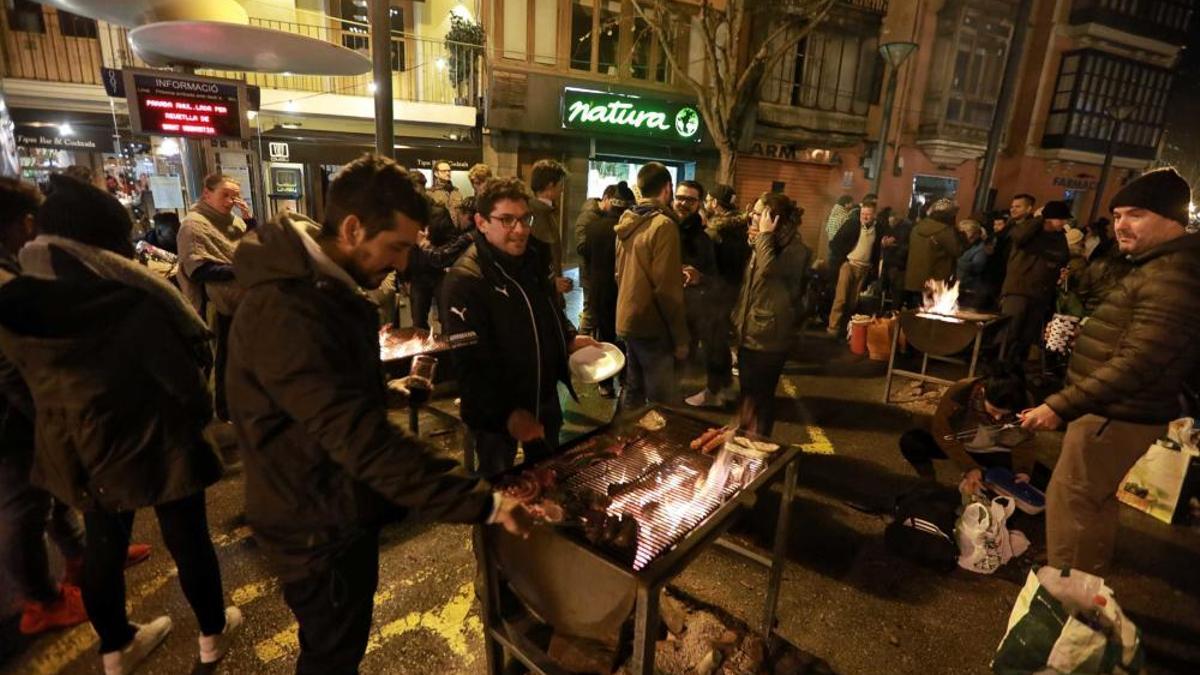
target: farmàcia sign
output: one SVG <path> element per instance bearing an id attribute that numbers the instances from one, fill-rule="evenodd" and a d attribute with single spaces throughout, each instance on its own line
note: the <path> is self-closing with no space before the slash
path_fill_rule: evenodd
<path id="1" fill-rule="evenodd" d="M 689 104 L 625 94 L 617 94 L 570 87 L 564 87 L 562 97 L 562 128 L 634 136 L 651 139 L 685 142 L 700 142 L 702 138 L 702 119 L 697 109 Z"/>

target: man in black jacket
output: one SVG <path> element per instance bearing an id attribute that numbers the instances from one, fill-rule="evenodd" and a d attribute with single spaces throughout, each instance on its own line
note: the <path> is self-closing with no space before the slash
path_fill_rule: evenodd
<path id="1" fill-rule="evenodd" d="M 439 293 L 445 266 L 423 264 L 411 265 L 411 260 L 406 274 L 396 274 L 397 287 L 406 281 L 409 285 L 411 319 L 414 327 L 426 330 L 430 328 L 429 314 Z M 415 189 L 425 198 L 429 208 L 428 222 L 423 232 L 422 250 L 438 249 L 449 245 L 460 234 L 454 222 L 452 210 L 443 205 L 446 200 L 439 201 L 426 191 L 423 174 L 414 171 L 411 175 Z M 438 165 L 448 167 L 448 163 L 439 161 Z M 443 320 L 439 310 L 439 320 Z"/>
<path id="2" fill-rule="evenodd" d="M 403 510 L 412 510 L 429 519 L 453 522 L 496 522 L 512 532 L 522 532 L 525 513 L 519 505 L 466 474 L 451 460 L 436 457 L 429 445 L 406 435 L 388 419 L 379 353 L 376 309 L 359 290 L 378 287 L 392 269 L 404 270 L 429 206 L 415 190 L 405 170 L 389 159 L 367 155 L 346 166 L 330 185 L 324 224 L 286 215 L 245 238 L 233 259 L 238 278 L 247 291 L 232 324 L 229 375 L 231 409 L 245 466 L 247 517 L 282 583 L 284 599 L 298 619 L 300 636 L 299 673 L 355 673 L 367 645 L 377 581 L 380 526 Z"/>
<path id="3" fill-rule="evenodd" d="M 548 247 L 531 236 L 531 195 L 521 180 L 510 178 L 490 181 L 477 199 L 475 242 L 448 272 L 443 289 L 443 305 L 447 308 L 446 327 L 450 334 L 473 331 L 480 337 L 478 343 L 462 350 L 456 364 L 461 395 L 461 416 L 475 437 L 479 474 L 488 477 L 513 466 L 518 443 L 522 443 L 526 462 L 537 459 L 555 450 L 563 420 L 557 386 L 560 381 L 570 387 L 567 358 L 573 351 L 597 343 L 590 337 L 578 335 L 562 311 L 551 277 Z"/>
<path id="4" fill-rule="evenodd" d="M 1064 231 L 1071 214 L 1068 205 L 1060 201 L 1050 201 L 1044 206 L 1041 218 L 1028 217 L 1008 227 L 1011 246 L 1000 304 L 1001 313 L 1010 318 L 1007 330 L 1006 359 L 1017 365 L 1024 363 L 1031 346 L 1040 342 L 1043 329 L 1056 297 L 1056 287 L 1063 267 L 1067 265 L 1070 255 Z"/>
<path id="5" fill-rule="evenodd" d="M 683 263 L 684 299 L 689 332 L 692 337 L 689 358 L 695 359 L 698 345 L 703 341 L 706 353 L 711 347 L 705 338 L 713 318 L 713 308 L 708 298 L 716 273 L 715 246 L 706 233 L 705 225 L 701 210 L 706 198 L 706 193 L 702 184 L 693 180 L 683 180 L 677 185 L 672 207 L 679 219 L 681 258 Z"/>

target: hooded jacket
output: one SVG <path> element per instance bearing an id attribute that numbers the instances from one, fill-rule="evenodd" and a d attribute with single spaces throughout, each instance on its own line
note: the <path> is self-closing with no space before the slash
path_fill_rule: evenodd
<path id="1" fill-rule="evenodd" d="M 1115 286 L 1081 328 L 1068 366 L 1067 387 L 1046 399 L 1046 403 L 1066 422 L 1088 414 L 1142 424 L 1166 424 L 1180 415 L 1179 395 L 1185 383 L 1194 382 L 1200 355 L 1200 314 L 1196 310 L 1196 298 L 1200 297 L 1200 234 L 1187 234 L 1130 258 L 1134 268 Z"/>
<path id="2" fill-rule="evenodd" d="M 624 213 L 616 226 L 617 242 L 616 272 L 618 281 L 617 332 L 620 337 L 651 340 L 666 339 L 676 349 L 690 345 L 684 307 L 681 246 L 678 226 L 670 211 L 652 200 L 642 200 L 638 205 Z"/>
<path id="3" fill-rule="evenodd" d="M 233 259 L 238 277 L 247 290 L 232 323 L 227 380 L 229 402 L 245 468 L 246 514 L 276 571 L 286 582 L 326 569 L 331 559 L 357 536 L 396 514 L 396 509 L 413 510 L 428 519 L 455 522 L 482 522 L 494 506 L 487 484 L 466 475 L 455 461 L 437 456 L 427 443 L 408 436 L 387 418 L 384 375 L 380 366 L 377 311 L 344 270 L 325 257 L 313 236 L 320 227 L 298 215 L 285 215 L 245 237 Z"/>
<path id="4" fill-rule="evenodd" d="M 954 272 L 958 258 L 963 249 L 951 223 L 945 222 L 947 218 L 939 219 L 932 217 L 922 218 L 914 227 L 909 238 L 908 259 L 905 274 L 905 290 L 912 292 L 921 292 L 927 280 L 934 279 L 943 281 L 949 279 Z"/>
<path id="5" fill-rule="evenodd" d="M 737 346 L 763 352 L 785 352 L 789 350 L 802 313 L 801 307 L 812 257 L 810 250 L 800 241 L 798 233 L 785 247 L 777 248 L 771 235 L 760 235 L 755 239 L 753 253 L 732 316 Z"/>
<path id="6" fill-rule="evenodd" d="M 559 217 L 559 207 L 548 205 L 540 199 L 535 197 L 529 201 L 529 207 L 533 216 L 532 227 L 532 234 L 534 238 L 547 245 L 550 253 L 550 268 L 555 276 L 562 276 L 563 250 L 562 236 Z"/>
<path id="7" fill-rule="evenodd" d="M 129 511 L 192 496 L 220 477 L 220 462 L 201 434 L 213 415 L 205 370 L 211 364 L 210 335 L 180 292 L 136 263 L 108 251 L 55 237 L 40 237 L 23 248 L 21 259 L 25 273 L 0 287 L 0 349 L 19 372 L 32 397 L 35 413 L 35 453 L 30 482 L 79 510 Z"/>
<path id="8" fill-rule="evenodd" d="M 567 362 L 568 346 L 577 334 L 560 307 L 546 270 L 549 253 L 544 244 L 530 236 L 524 256 L 511 257 L 489 245 L 481 232 L 473 232 L 474 242 L 449 271 L 443 284 L 444 328 L 449 335 L 472 331 L 480 338 L 476 344 L 457 351 L 455 360 L 461 396 L 461 412 L 464 423 L 473 430 L 507 433 L 507 420 L 513 411 L 523 408 L 543 420 L 546 406 L 558 406 L 557 384 L 561 382 L 571 387 Z"/>
<path id="9" fill-rule="evenodd" d="M 709 218 L 706 232 L 714 244 L 716 267 L 722 289 L 722 295 L 728 298 L 730 305 L 736 298 L 736 294 L 741 284 L 751 253 L 751 249 L 748 239 L 748 220 L 744 213 L 731 212 L 726 214 Z"/>

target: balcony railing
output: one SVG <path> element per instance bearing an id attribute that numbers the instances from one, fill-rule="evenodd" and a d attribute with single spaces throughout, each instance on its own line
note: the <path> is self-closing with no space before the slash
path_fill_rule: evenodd
<path id="1" fill-rule="evenodd" d="M 888 4 L 888 0 L 841 0 L 842 3 L 861 9 L 881 14 L 887 14 Z"/>
<path id="2" fill-rule="evenodd" d="M 126 29 L 99 21 L 91 31 L 63 30 L 58 12 L 45 8 L 43 31 L 20 30 L 9 25 L 5 11 L 0 13 L 3 54 L 0 77 L 95 85 L 101 84 L 100 67 L 146 67 L 129 46 Z M 394 31 L 390 39 L 393 95 L 395 99 L 476 106 L 482 95 L 483 47 Z M 239 79 L 260 87 L 304 92 L 367 96 L 373 95 L 373 76 L 369 73 L 356 76 L 318 76 L 201 69 L 200 74 Z M 338 18 L 325 17 L 302 23 L 251 18 L 251 25 L 302 35 L 350 48 L 370 56 L 371 40 L 367 26 Z M 89 34 L 84 37 L 75 37 L 66 33 Z"/>
<path id="3" fill-rule="evenodd" d="M 1088 23 L 1097 23 L 1139 35 L 1165 41 L 1172 44 L 1181 45 L 1187 43 L 1187 32 L 1194 15 L 1195 0 L 1073 0 L 1070 15 L 1070 23 L 1076 25 Z"/>

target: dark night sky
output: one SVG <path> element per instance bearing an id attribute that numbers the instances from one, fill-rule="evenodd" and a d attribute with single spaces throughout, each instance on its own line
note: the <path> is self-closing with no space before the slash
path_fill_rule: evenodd
<path id="1" fill-rule="evenodd" d="M 1200 115 L 1200 17 L 1194 12 L 1187 44 L 1183 50 L 1175 70 L 1176 77 L 1169 103 L 1166 125 L 1166 142 L 1161 156 L 1164 161 L 1175 165 L 1195 186 L 1200 177 L 1200 134 L 1196 134 L 1196 120 Z"/>

